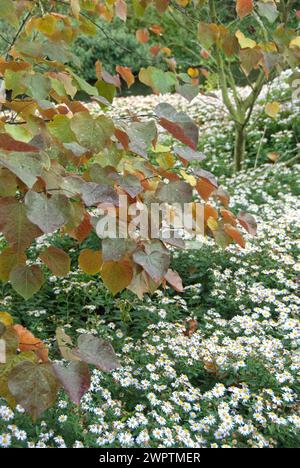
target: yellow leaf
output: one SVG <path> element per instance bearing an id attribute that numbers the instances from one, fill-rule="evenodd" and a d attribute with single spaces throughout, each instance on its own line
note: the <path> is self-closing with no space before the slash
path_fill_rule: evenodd
<path id="1" fill-rule="evenodd" d="M 238 40 L 239 44 L 242 49 L 249 48 L 255 48 L 257 44 L 255 41 L 251 39 L 246 37 L 241 31 L 237 31 L 236 34 L 235 34 Z"/>
<path id="2" fill-rule="evenodd" d="M 299 48 L 300 48 L 300 36 L 297 36 L 297 37 L 293 39 L 290 43 L 290 47 L 295 47 L 295 46 Z"/>
<path id="3" fill-rule="evenodd" d="M 197 185 L 197 181 L 195 177 L 186 173 L 184 170 L 181 170 L 180 173 L 185 181 L 191 185 L 193 187 L 195 187 Z"/>
<path id="4" fill-rule="evenodd" d="M 133 276 L 133 271 L 132 266 L 129 261 L 123 260 L 125 261 L 116 262 L 110 261 L 104 263 L 101 272 L 101 276 L 103 281 L 106 286 L 111 292 L 114 295 L 126 288 L 131 283 Z"/>
<path id="5" fill-rule="evenodd" d="M 78 258 L 79 267 L 86 273 L 90 275 L 94 275 L 100 272 L 103 262 L 102 258 L 102 254 L 100 251 L 96 251 L 89 249 L 85 249 L 80 252 L 79 259 Z"/>
<path id="6" fill-rule="evenodd" d="M 3 311 L 0 311 L 0 322 L 6 326 L 10 326 L 13 325 L 13 320 L 12 316 L 8 313 Z"/>
<path id="7" fill-rule="evenodd" d="M 277 102 L 271 102 L 273 103 L 268 103 L 265 107 L 265 111 L 267 115 L 273 118 L 277 118 L 276 117 L 280 111 L 280 104 Z"/>

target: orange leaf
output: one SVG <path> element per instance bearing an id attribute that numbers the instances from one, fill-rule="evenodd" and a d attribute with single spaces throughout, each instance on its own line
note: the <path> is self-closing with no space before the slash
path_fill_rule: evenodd
<path id="1" fill-rule="evenodd" d="M 44 342 L 38 339 L 27 329 L 20 325 L 14 325 L 13 327 L 19 337 L 19 349 L 22 351 L 33 351 L 37 353 L 38 358 L 44 362 L 48 362 L 48 350 Z"/>
<path id="2" fill-rule="evenodd" d="M 155 34 L 160 35 L 164 30 L 164 28 L 160 25 L 156 24 L 152 24 L 154 25 L 151 25 L 150 30 Z"/>
<path id="3" fill-rule="evenodd" d="M 216 188 L 210 181 L 204 178 L 200 178 L 197 183 L 196 188 L 200 196 L 206 201 L 207 201 L 215 190 Z"/>
<path id="4" fill-rule="evenodd" d="M 226 224 L 224 226 L 224 230 L 226 234 L 227 234 L 239 245 L 243 248 L 245 248 L 246 243 L 241 233 L 234 227 L 230 225 Z"/>
<path id="5" fill-rule="evenodd" d="M 236 5 L 236 10 L 238 15 L 240 19 L 242 19 L 252 13 L 254 6 L 253 0 L 237 0 Z"/>
<path id="6" fill-rule="evenodd" d="M 232 224 L 230 225 L 236 226 L 237 224 L 236 218 L 234 214 L 232 212 L 222 208 L 220 209 L 223 220 L 227 223 Z"/>
<path id="7" fill-rule="evenodd" d="M 149 40 L 149 32 L 147 28 L 143 28 L 145 29 L 138 29 L 136 32 L 136 39 L 141 43 L 147 43 Z"/>
<path id="8" fill-rule="evenodd" d="M 135 80 L 134 76 L 132 73 L 131 69 L 128 67 L 117 66 L 116 69 L 117 73 L 119 73 L 124 81 L 127 83 L 128 88 L 129 88 L 134 84 Z"/>

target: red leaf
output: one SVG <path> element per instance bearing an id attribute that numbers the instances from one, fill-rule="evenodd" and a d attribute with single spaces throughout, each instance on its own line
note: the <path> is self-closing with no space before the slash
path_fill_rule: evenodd
<path id="1" fill-rule="evenodd" d="M 8 134 L 0 134 L 0 148 L 6 150 L 6 151 L 27 152 L 38 152 L 39 150 L 38 148 L 34 146 L 24 142 L 18 141 L 13 138 Z"/>
<path id="2" fill-rule="evenodd" d="M 190 147 L 195 150 L 196 150 L 198 144 L 199 132 L 197 125 L 192 121 L 188 115 L 182 112 L 177 112 L 175 108 L 169 104 L 165 103 L 161 103 L 156 107 L 155 111 L 159 118 L 159 124 L 174 136 L 174 137 Z"/>

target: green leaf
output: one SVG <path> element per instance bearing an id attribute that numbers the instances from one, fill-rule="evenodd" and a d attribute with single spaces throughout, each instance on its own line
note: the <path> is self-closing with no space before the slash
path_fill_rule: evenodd
<path id="1" fill-rule="evenodd" d="M 71 129 L 74 133 L 79 143 L 84 147 L 94 151 L 98 151 L 102 150 L 110 144 L 111 138 L 114 132 L 114 125 L 111 119 L 105 116 L 100 116 L 94 119 L 88 112 L 81 112 L 76 114 L 71 121 Z"/>
<path id="2" fill-rule="evenodd" d="M 133 254 L 133 260 L 145 270 L 155 282 L 160 281 L 165 277 L 169 268 L 170 262 L 170 255 L 160 242 L 154 242 L 145 246 L 145 251 L 139 250 Z"/>
<path id="3" fill-rule="evenodd" d="M 70 213 L 69 201 L 64 195 L 56 194 L 49 198 L 44 194 L 30 191 L 26 194 L 25 201 L 27 209 L 27 216 L 30 221 L 35 224 L 45 233 L 52 233 L 67 223 L 69 219 Z"/>
<path id="4" fill-rule="evenodd" d="M 71 263 L 70 256 L 66 252 L 61 249 L 54 246 L 51 246 L 39 254 L 40 259 L 45 263 L 54 275 L 59 277 L 63 277 L 67 275 L 70 271 Z"/>
<path id="5" fill-rule="evenodd" d="M 147 69 L 143 68 L 140 71 L 139 76 L 139 80 L 146 85 L 152 88 L 153 92 L 157 94 L 162 93 L 162 94 L 174 91 L 176 85 L 178 84 L 177 79 L 175 74 L 171 72 L 165 72 L 155 67 L 149 66 Z"/>
<path id="6" fill-rule="evenodd" d="M 93 365 L 97 368 L 102 371 L 111 371 L 117 369 L 120 365 L 117 357 L 111 344 L 99 337 L 94 336 L 89 334 L 81 334 L 78 339 L 78 346 L 76 350 L 76 353 L 85 363 Z"/>
<path id="7" fill-rule="evenodd" d="M 53 120 L 47 124 L 47 126 L 51 134 L 60 141 L 67 144 L 67 143 L 71 143 L 76 142 L 76 137 L 74 133 L 72 132 L 71 127 L 71 121 L 67 116 L 58 114 L 54 116 Z"/>
<path id="8" fill-rule="evenodd" d="M 44 276 L 42 271 L 39 266 L 35 265 L 30 266 L 19 266 L 12 270 L 9 278 L 12 285 L 16 292 L 22 296 L 26 300 L 32 297 L 35 293 L 39 291 L 44 282 Z"/>
<path id="9" fill-rule="evenodd" d="M 49 95 L 51 88 L 51 80 L 39 73 L 33 74 L 27 74 L 22 83 L 26 86 L 26 94 L 34 99 L 38 101 L 46 99 Z"/>
<path id="10" fill-rule="evenodd" d="M 44 169 L 48 169 L 50 166 L 50 162 L 48 156 L 42 152 L 38 153 L 24 152 L 11 152 L 7 153 L 0 151 L 0 165 L 2 165 L 8 169 L 13 173 L 20 179 L 31 189 L 36 182 L 38 178 L 42 173 Z"/>
<path id="11" fill-rule="evenodd" d="M 10 24 L 15 27 L 18 26 L 18 19 L 16 13 L 14 2 L 11 0 L 1 0 L 0 3 L 0 18 L 2 18 Z"/>
<path id="12" fill-rule="evenodd" d="M 90 385 L 90 376 L 89 369 L 87 364 L 83 362 L 71 362 L 67 368 L 62 364 L 53 364 L 53 369 L 55 374 L 73 403 L 79 405 L 82 397 L 89 389 Z"/>
<path id="13" fill-rule="evenodd" d="M 276 5 L 273 1 L 265 2 L 260 1 L 257 3 L 259 14 L 267 19 L 270 23 L 274 23 L 278 16 L 279 16 L 279 12 Z"/>
<path id="14" fill-rule="evenodd" d="M 26 361 L 19 364 L 10 372 L 8 380 L 8 386 L 9 390 L 16 400 L 32 417 L 34 421 L 47 409 L 54 404 L 56 398 L 58 387 L 57 379 L 52 366 L 50 363 L 35 364 L 31 362 Z"/>

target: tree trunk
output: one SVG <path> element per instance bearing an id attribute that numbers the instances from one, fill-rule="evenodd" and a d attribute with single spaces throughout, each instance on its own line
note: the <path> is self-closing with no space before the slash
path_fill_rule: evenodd
<path id="1" fill-rule="evenodd" d="M 234 156 L 234 173 L 237 173 L 242 170 L 244 162 L 245 157 L 246 143 L 246 134 L 244 126 L 238 125 L 236 127 L 235 141 Z"/>

